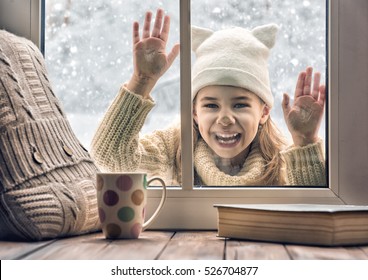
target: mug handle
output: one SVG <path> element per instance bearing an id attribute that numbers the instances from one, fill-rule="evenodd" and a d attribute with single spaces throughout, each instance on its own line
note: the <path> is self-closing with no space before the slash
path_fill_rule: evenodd
<path id="1" fill-rule="evenodd" d="M 145 222 L 142 227 L 142 230 L 145 230 L 154 220 L 158 215 L 162 208 L 166 200 L 167 194 L 165 182 L 160 178 L 156 177 L 151 179 L 147 182 L 147 187 L 151 182 L 155 181 L 159 181 L 162 185 L 163 189 L 161 200 L 156 210 L 150 218 L 150 219 Z"/>

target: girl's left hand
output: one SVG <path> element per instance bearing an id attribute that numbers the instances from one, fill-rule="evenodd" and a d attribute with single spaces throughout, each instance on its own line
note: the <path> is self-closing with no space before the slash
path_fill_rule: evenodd
<path id="1" fill-rule="evenodd" d="M 304 146 L 318 141 L 318 133 L 323 116 L 326 97 L 325 85 L 320 85 L 320 80 L 321 74 L 318 72 L 314 73 L 313 86 L 312 88 L 312 77 L 313 67 L 308 67 L 307 69 L 299 74 L 295 92 L 294 101 L 291 107 L 290 104 L 290 98 L 287 93 L 284 93 L 282 105 L 285 120 L 294 142 L 294 145 L 299 146 Z"/>

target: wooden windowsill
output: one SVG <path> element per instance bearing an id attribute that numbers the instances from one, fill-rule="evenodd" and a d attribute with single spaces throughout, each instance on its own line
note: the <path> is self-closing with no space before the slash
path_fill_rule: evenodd
<path id="1" fill-rule="evenodd" d="M 217 237 L 216 231 L 144 231 L 138 240 L 106 240 L 102 233 L 90 234 L 67 238 L 36 242 L 16 242 L 0 241 L 0 259 L 35 259 L 39 260 L 46 259 L 57 260 L 61 259 L 65 260 L 78 259 L 87 260 L 91 259 L 100 260 L 108 259 L 161 260 L 179 260 L 183 259 L 194 260 L 220 260 L 224 259 L 235 260 L 244 260 L 248 259 L 255 260 L 275 259 L 280 260 L 307 260 L 311 259 L 318 260 L 327 259 L 331 260 L 340 259 L 346 260 L 350 259 L 357 260 L 368 259 L 368 246 L 330 247 L 322 247 L 260 242 L 233 240 Z"/>

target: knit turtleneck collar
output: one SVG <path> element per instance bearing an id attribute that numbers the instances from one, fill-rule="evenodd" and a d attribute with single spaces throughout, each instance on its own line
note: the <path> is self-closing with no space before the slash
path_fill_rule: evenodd
<path id="1" fill-rule="evenodd" d="M 253 143 L 250 151 L 239 173 L 233 176 L 226 174 L 220 170 L 217 166 L 211 150 L 202 138 L 197 143 L 194 153 L 194 163 L 196 172 L 200 178 L 201 184 L 209 186 L 241 186 L 254 185 L 262 175 L 265 169 L 266 162 L 261 155 L 258 143 Z"/>

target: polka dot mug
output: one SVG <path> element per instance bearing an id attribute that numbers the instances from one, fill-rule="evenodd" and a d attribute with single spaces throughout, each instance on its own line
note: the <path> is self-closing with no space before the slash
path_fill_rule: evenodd
<path id="1" fill-rule="evenodd" d="M 146 173 L 97 173 L 96 177 L 97 183 L 97 196 L 99 216 L 103 232 L 106 238 L 111 239 L 137 239 L 142 231 L 146 229 L 154 220 L 158 215 L 164 204 L 166 199 L 166 186 L 163 180 L 157 177 L 153 178 L 148 181 Z M 153 215 L 148 221 L 144 222 L 147 199 L 147 186 L 154 181 L 159 181 L 163 188 L 162 197 L 159 205 Z"/>

